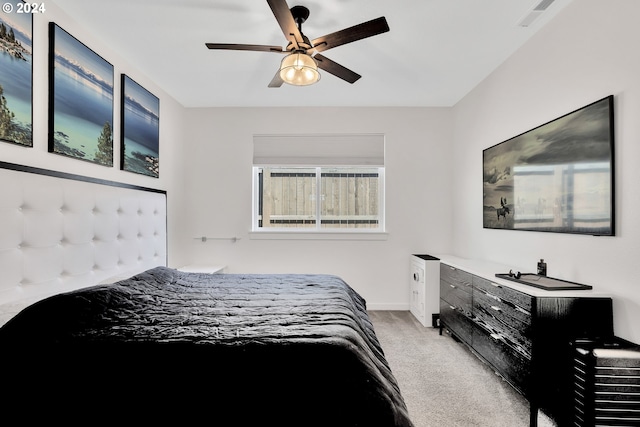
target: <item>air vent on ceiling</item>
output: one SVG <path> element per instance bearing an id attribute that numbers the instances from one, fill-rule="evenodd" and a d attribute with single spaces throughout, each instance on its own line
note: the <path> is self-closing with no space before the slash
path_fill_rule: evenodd
<path id="1" fill-rule="evenodd" d="M 526 15 L 518 22 L 518 26 L 525 27 L 530 26 L 549 6 L 556 0 L 541 0 L 538 4 L 534 6 L 530 12 Z"/>
<path id="2" fill-rule="evenodd" d="M 547 9 L 555 0 L 542 0 L 538 5 L 533 8 L 533 10 L 538 11 L 543 11 Z"/>

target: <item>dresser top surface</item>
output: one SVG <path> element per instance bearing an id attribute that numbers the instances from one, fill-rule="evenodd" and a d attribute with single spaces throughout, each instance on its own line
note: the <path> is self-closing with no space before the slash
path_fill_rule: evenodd
<path id="1" fill-rule="evenodd" d="M 594 290 L 585 289 L 571 290 L 556 290 L 550 291 L 496 277 L 496 273 L 507 273 L 515 268 L 506 265 L 489 261 L 462 258 L 454 255 L 442 254 L 436 255 L 442 263 L 463 270 L 503 286 L 511 288 L 536 297 L 605 297 L 610 297 L 610 295 Z"/>

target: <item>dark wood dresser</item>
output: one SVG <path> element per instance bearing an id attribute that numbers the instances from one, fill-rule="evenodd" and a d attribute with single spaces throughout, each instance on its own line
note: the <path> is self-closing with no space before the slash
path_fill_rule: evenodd
<path id="1" fill-rule="evenodd" d="M 531 405 L 531 426 L 537 426 L 538 408 L 542 409 L 561 427 L 571 425 L 572 407 L 573 341 L 577 339 L 607 338 L 613 336 L 612 299 L 589 290 L 567 291 L 548 291 L 496 278 L 494 273 L 506 273 L 503 266 L 477 262 L 451 257 L 439 256 L 441 260 L 440 271 L 440 327 L 468 346 L 500 375 L 527 398 Z"/>

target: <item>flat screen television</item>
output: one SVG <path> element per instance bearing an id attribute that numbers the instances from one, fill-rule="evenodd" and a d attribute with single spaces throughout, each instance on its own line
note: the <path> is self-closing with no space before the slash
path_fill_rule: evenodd
<path id="1" fill-rule="evenodd" d="M 613 94 L 491 147 L 483 150 L 483 228 L 503 229 L 610 236 L 615 235 L 614 170 L 614 129 Z"/>

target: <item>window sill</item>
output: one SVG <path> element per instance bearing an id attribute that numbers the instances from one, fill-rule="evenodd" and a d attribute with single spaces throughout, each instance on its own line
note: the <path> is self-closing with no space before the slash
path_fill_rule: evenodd
<path id="1" fill-rule="evenodd" d="M 340 232 L 314 231 L 249 231 L 249 238 L 253 240 L 354 240 L 377 241 L 383 241 L 388 239 L 388 232 L 360 232 L 346 231 Z"/>

